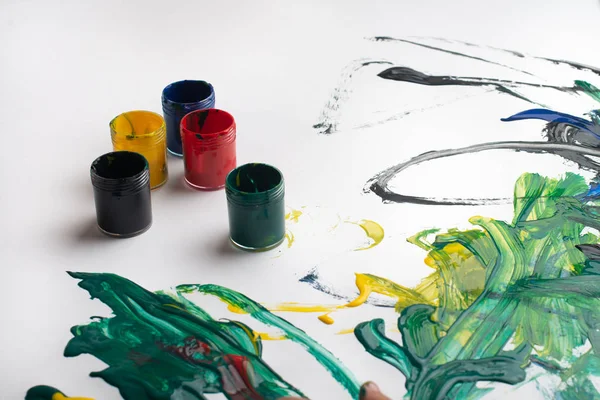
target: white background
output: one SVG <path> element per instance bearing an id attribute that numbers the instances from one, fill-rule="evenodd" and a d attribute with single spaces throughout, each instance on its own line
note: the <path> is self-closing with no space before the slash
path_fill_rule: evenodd
<path id="1" fill-rule="evenodd" d="M 352 289 L 355 272 L 372 272 L 412 286 L 430 271 L 422 263 L 425 253 L 405 242 L 405 238 L 426 227 L 468 227 L 467 218 L 477 214 L 510 219 L 511 205 L 474 208 L 382 204 L 375 195 L 362 195 L 363 184 L 378 171 L 425 151 L 472 144 L 488 140 L 539 140 L 543 122 L 499 123 L 499 118 L 531 107 L 525 102 L 475 88 L 469 98 L 369 129 L 343 129 L 330 136 L 318 135 L 312 127 L 338 81 L 343 66 L 364 55 L 362 48 L 405 65 L 427 65 L 429 56 L 399 50 L 390 57 L 390 46 L 378 48 L 364 40 L 364 36 L 433 36 L 479 43 L 600 66 L 598 47 L 599 2 L 591 0 L 467 1 L 245 1 L 0 1 L 0 129 L 2 140 L 0 172 L 0 399 L 20 399 L 31 385 L 46 384 L 58 387 L 68 395 L 117 400 L 118 390 L 87 374 L 104 366 L 89 355 L 67 360 L 62 355 L 73 325 L 86 323 L 91 315 L 109 315 L 109 310 L 78 287 L 65 270 L 118 273 L 153 291 L 184 283 L 216 283 L 235 289 L 266 305 L 286 301 L 329 304 L 335 301 L 296 280 L 315 266 L 342 288 Z M 287 183 L 286 205 L 313 211 L 314 218 L 299 219 L 294 246 L 260 254 L 242 253 L 229 248 L 225 192 L 198 192 L 184 187 L 182 160 L 169 157 L 169 183 L 152 193 L 154 224 L 146 234 L 122 241 L 105 238 L 97 232 L 89 169 L 92 159 L 111 150 L 108 122 L 121 112 L 140 108 L 160 112 L 160 92 L 167 83 L 182 79 L 206 79 L 215 86 L 217 107 L 233 113 L 238 125 L 238 164 L 259 160 L 281 168 Z M 437 180 L 417 171 L 403 176 L 401 185 L 417 194 L 459 196 L 463 193 L 511 197 L 511 184 L 519 173 L 534 170 L 555 175 L 574 168 L 550 156 L 494 156 L 489 154 L 475 155 L 478 169 L 456 174 L 466 159 L 422 166 L 424 172 L 440 174 Z M 400 373 L 365 353 L 353 336 L 334 334 L 368 318 L 383 317 L 394 324 L 395 314 L 367 306 L 334 314 L 334 326 L 321 325 L 316 314 L 281 314 L 334 352 L 362 381 L 374 378 L 393 399 L 405 393 Z M 313 399 L 350 398 L 322 367 L 292 342 L 264 342 L 265 358 L 283 377 Z M 337 217 L 355 220 L 366 218 L 379 222 L 387 232 L 382 244 L 368 251 L 352 252 L 364 238 L 350 225 L 332 233 L 322 228 Z M 363 85 L 364 96 L 352 99 L 357 110 L 387 99 Z M 200 297 L 197 302 L 215 314 L 231 317 L 220 302 Z M 572 70 L 555 69 L 555 80 L 570 86 Z M 399 83 L 398 92 L 427 93 L 423 87 Z M 442 73 L 445 67 L 432 59 L 430 69 Z M 241 318 L 259 330 L 266 330 L 252 321 Z"/>

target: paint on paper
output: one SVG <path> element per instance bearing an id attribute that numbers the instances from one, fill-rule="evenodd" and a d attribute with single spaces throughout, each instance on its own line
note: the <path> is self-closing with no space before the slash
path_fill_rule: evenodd
<path id="1" fill-rule="evenodd" d="M 175 293 L 148 291 L 126 279 L 113 274 L 69 273 L 81 281 L 79 285 L 111 308 L 115 316 L 108 318 L 100 318 L 86 325 L 76 326 L 71 329 L 73 335 L 64 352 L 67 358 L 89 353 L 107 364 L 107 369 L 91 373 L 91 377 L 99 377 L 118 388 L 123 399 L 151 399 L 176 398 L 184 395 L 190 398 L 204 399 L 206 394 L 221 393 L 229 399 L 276 399 L 283 396 L 302 396 L 302 392 L 284 380 L 262 360 L 262 339 L 279 340 L 286 338 L 301 345 L 354 397 L 358 396 L 359 385 L 352 373 L 328 351 L 297 327 L 278 317 L 242 294 L 216 285 L 180 285 Z M 265 324 L 275 327 L 283 333 L 280 337 L 257 333 L 242 322 L 215 320 L 204 310 L 185 298 L 185 293 L 198 292 L 213 295 Z"/>
<path id="2" fill-rule="evenodd" d="M 373 75 L 385 80 L 431 86 L 457 86 L 470 87 L 480 92 L 493 91 L 539 107 L 550 108 L 558 106 L 565 101 L 570 101 L 585 90 L 580 86 L 571 82 L 567 85 L 549 82 L 544 71 L 562 71 L 562 67 L 569 67 L 580 72 L 584 80 L 599 77 L 600 69 L 574 62 L 524 54 L 516 51 L 478 45 L 471 43 L 430 37 L 408 38 L 395 38 L 384 36 L 366 38 L 375 45 L 373 53 L 378 54 L 386 53 L 389 57 L 377 57 L 363 58 L 353 61 L 343 69 L 340 79 L 326 103 L 314 127 L 321 134 L 332 134 L 339 130 L 345 115 L 344 108 L 354 92 L 354 80 L 367 69 Z M 404 63 L 406 59 L 404 49 L 413 50 L 417 49 L 431 56 L 436 54 L 446 56 L 448 60 L 463 60 L 474 66 L 484 64 L 497 73 L 507 77 L 460 76 L 441 73 L 427 73 L 412 65 L 400 65 L 390 58 L 396 53 L 404 56 L 398 59 Z M 373 120 L 345 127 L 349 129 L 359 129 L 369 127 L 403 118 L 409 115 L 442 106 L 456 100 L 460 100 L 462 96 L 455 94 L 454 100 L 417 107 L 409 105 L 415 101 L 405 103 L 404 109 L 395 109 L 390 113 L 377 110 L 373 115 Z M 550 96 L 559 99 L 548 103 Z M 430 69 L 439 65 L 430 65 Z M 412 59 L 413 64 L 418 60 Z"/>
<path id="3" fill-rule="evenodd" d="M 385 337 L 383 320 L 377 319 L 359 324 L 355 330 L 355 335 L 369 353 L 394 367 L 407 378 L 405 385 L 410 399 L 477 399 L 495 387 L 475 385 L 480 381 L 494 381 L 512 384 L 541 384 L 548 375 L 558 378 L 560 385 L 544 388 L 551 398 L 593 398 L 600 396 L 593 382 L 600 373 L 598 353 L 600 325 L 600 252 L 599 237 L 588 231 L 600 229 L 600 206 L 585 197 L 590 187 L 580 175 L 567 174 L 561 179 L 544 178 L 536 174 L 524 174 L 516 183 L 514 197 L 514 219 L 508 223 L 477 215 L 469 220 L 476 228 L 467 231 L 453 230 L 437 234 L 432 242 L 426 239 L 436 232 L 427 231 L 410 238 L 413 243 L 429 251 L 425 263 L 437 269 L 422 281 L 419 292 L 427 301 L 405 297 L 406 302 L 397 306 L 401 312 L 398 323 L 403 343 L 397 343 Z M 545 373 L 535 376 L 527 376 L 527 367 L 539 367 Z"/>

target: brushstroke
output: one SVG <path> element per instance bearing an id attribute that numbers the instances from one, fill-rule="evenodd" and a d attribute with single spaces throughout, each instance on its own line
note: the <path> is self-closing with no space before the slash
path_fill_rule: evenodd
<path id="1" fill-rule="evenodd" d="M 364 220 L 364 219 L 357 222 L 347 221 L 346 222 L 360 226 L 366 234 L 368 238 L 372 241 L 368 246 L 365 246 L 355 249 L 355 251 L 366 250 L 370 249 L 378 245 L 383 241 L 384 237 L 384 230 L 382 226 L 376 222 L 369 220 Z"/>
<path id="2" fill-rule="evenodd" d="M 358 307 L 366 303 L 377 304 L 373 300 L 368 298 L 375 293 L 395 299 L 393 306 L 400 310 L 407 306 L 416 302 L 433 303 L 436 299 L 432 296 L 435 292 L 428 290 L 424 290 L 425 295 L 421 294 L 418 290 L 408 288 L 384 278 L 370 274 L 355 273 L 356 278 L 355 283 L 359 292 L 360 293 L 345 304 L 337 305 L 310 305 L 294 303 L 283 303 L 268 309 L 271 311 L 278 312 L 299 312 L 306 313 L 325 312 L 325 314 L 319 316 L 318 319 L 329 326 L 335 322 L 330 314 L 335 311 Z M 299 281 L 308 283 L 317 282 L 313 287 L 319 290 L 326 286 L 319 282 L 317 273 L 313 270 L 311 280 L 304 278 Z"/>
<path id="3" fill-rule="evenodd" d="M 327 325 L 331 325 L 335 322 L 328 312 L 327 314 L 320 315 L 318 318 L 320 321 Z"/>
<path id="4" fill-rule="evenodd" d="M 401 172 L 412 166 L 437 159 L 466 154 L 492 150 L 511 150 L 539 154 L 544 153 L 562 156 L 566 153 L 600 157 L 600 150 L 567 143 L 541 142 L 513 141 L 502 141 L 478 144 L 461 148 L 431 151 L 419 155 L 385 170 L 376 175 L 367 182 L 363 190 L 366 193 L 372 192 L 378 196 L 386 203 L 411 203 L 425 205 L 471 205 L 504 204 L 510 202 L 511 198 L 488 198 L 484 199 L 472 198 L 439 198 L 408 195 L 395 192 L 388 187 L 391 180 Z"/>
<path id="5" fill-rule="evenodd" d="M 278 329 L 290 340 L 301 345 L 340 383 L 353 398 L 357 398 L 359 393 L 360 385 L 350 370 L 345 367 L 335 356 L 304 332 L 285 320 L 275 315 L 261 305 L 255 302 L 242 294 L 221 286 L 208 284 L 204 285 L 193 284 L 177 285 L 177 292 L 181 294 L 195 293 L 194 292 L 213 295 L 226 302 L 236 307 L 241 309 L 255 319 L 260 322 Z"/>
<path id="6" fill-rule="evenodd" d="M 489 86 L 493 86 L 498 92 L 507 94 L 524 101 L 544 107 L 545 106 L 530 99 L 509 88 L 530 87 L 553 89 L 559 91 L 569 93 L 575 93 L 580 90 L 577 86 L 569 87 L 563 87 L 524 82 L 504 80 L 492 78 L 476 77 L 444 76 L 435 76 L 426 74 L 407 67 L 394 66 L 379 73 L 378 76 L 384 79 L 430 86 L 472 86 L 476 87 Z"/>
<path id="7" fill-rule="evenodd" d="M 342 71 L 340 81 L 333 91 L 320 116 L 318 121 L 313 127 L 323 134 L 331 134 L 337 131 L 341 115 L 341 109 L 352 93 L 352 76 L 365 66 L 377 64 L 393 66 L 377 73 L 381 78 L 432 86 L 451 85 L 492 87 L 496 91 L 536 105 L 542 108 L 546 106 L 518 92 L 518 88 L 526 88 L 553 89 L 571 95 L 577 95 L 583 90 L 580 85 L 569 87 L 524 81 L 517 81 L 488 77 L 464 77 L 448 75 L 430 75 L 416 70 L 406 65 L 399 66 L 388 60 L 371 58 L 367 60 L 361 59 L 353 61 Z M 401 43 L 461 58 L 469 59 L 475 62 L 488 64 L 516 72 L 542 81 L 529 71 L 474 55 L 438 46 L 427 44 L 427 40 L 436 40 L 451 43 L 456 43 L 475 48 L 485 48 L 504 53 L 521 60 L 527 58 L 543 61 L 556 65 L 563 65 L 583 71 L 588 71 L 600 76 L 600 69 L 570 61 L 526 55 L 517 51 L 477 45 L 471 43 L 437 38 L 414 38 L 414 40 L 384 36 L 376 36 L 365 39 L 375 42 L 392 42 Z M 367 127 L 404 117 L 413 113 L 427 110 L 429 107 L 412 110 L 401 110 L 391 117 L 379 122 L 362 124 L 353 128 L 360 128 Z"/>
<path id="8" fill-rule="evenodd" d="M 317 123 L 312 126 L 323 134 L 330 134 L 337 131 L 338 120 L 340 115 L 340 108 L 342 104 L 348 100 L 352 92 L 351 85 L 352 78 L 362 69 L 368 66 L 380 64 L 385 65 L 393 65 L 392 62 L 385 60 L 360 59 L 352 62 L 342 70 L 339 84 L 334 90 L 331 96 L 320 115 Z"/>
<path id="9" fill-rule="evenodd" d="M 387 36 L 377 36 L 370 38 L 368 40 L 379 42 L 401 42 L 441 52 L 452 55 L 470 59 L 498 66 L 522 73 L 527 75 L 534 76 L 534 75 L 527 71 L 516 68 L 479 57 L 439 47 L 429 45 L 422 43 L 401 38 L 395 38 Z M 516 53 L 511 51 L 512 55 L 517 55 Z M 522 54 L 518 53 L 520 57 L 524 57 Z"/>
<path id="10" fill-rule="evenodd" d="M 84 397 L 71 397 L 67 396 L 63 393 L 57 389 L 52 387 L 43 385 L 39 385 L 31 388 L 27 392 L 25 396 L 25 400 L 93 400 L 95 399 Z"/>
<path id="11" fill-rule="evenodd" d="M 262 332 L 256 334 L 260 337 L 261 340 L 265 341 L 275 341 L 288 340 L 287 336 L 283 335 L 273 335 L 268 333 Z"/>
<path id="12" fill-rule="evenodd" d="M 515 384 L 525 380 L 525 368 L 532 362 L 544 369 L 546 374 L 558 376 L 562 383 L 553 389 L 552 398 L 593 398 L 600 396 L 589 378 L 600 375 L 600 363 L 595 355 L 600 349 L 600 251 L 599 237 L 585 231 L 600 228 L 600 207 L 584 198 L 589 188 L 582 176 L 568 173 L 561 179 L 545 178 L 537 174 L 523 174 L 516 183 L 514 194 L 514 218 L 508 222 L 477 216 L 469 220 L 476 228 L 468 231 L 452 230 L 436 236 L 430 244 L 425 238 L 437 232 L 430 230 L 408 238 L 411 242 L 428 251 L 426 265 L 437 265 L 439 278 L 423 280 L 420 293 L 434 298 L 433 302 L 414 301 L 402 309 L 397 323 L 403 338 L 400 345 L 385 336 L 383 320 L 377 319 L 359 324 L 355 330 L 355 335 L 369 353 L 396 368 L 406 379 L 407 397 L 413 399 L 467 399 L 478 398 L 492 389 L 482 389 L 474 385 L 480 381 L 494 381 Z M 582 353 L 577 350 L 589 342 L 592 348 Z M 438 293 L 426 295 L 425 287 Z M 466 277 L 459 280 L 451 271 Z M 505 350 L 509 346 L 515 350 Z"/>
<path id="13" fill-rule="evenodd" d="M 600 76 L 600 69 L 595 67 L 572 61 L 567 60 L 527 55 L 517 51 L 497 47 L 486 45 L 481 45 L 459 40 L 449 40 L 444 38 L 434 37 L 416 37 L 416 39 L 424 40 L 429 39 L 451 43 L 460 43 L 471 47 L 492 49 L 510 54 L 519 58 L 531 58 L 539 60 L 548 61 L 556 65 L 565 65 L 580 71 L 588 71 Z M 435 50 L 440 50 L 446 53 L 446 49 L 440 48 Z"/>
<path id="14" fill-rule="evenodd" d="M 295 223 L 299 223 L 299 219 L 302 215 L 304 213 L 300 210 L 295 209 L 291 209 L 288 213 L 285 214 L 285 220 Z"/>
<path id="15" fill-rule="evenodd" d="M 358 293 L 346 294 L 342 294 L 334 289 L 332 284 L 324 281 L 320 276 L 317 268 L 313 268 L 303 277 L 299 279 L 299 282 L 308 284 L 310 286 L 314 289 L 319 291 L 332 297 L 349 303 L 356 299 Z M 366 299 L 364 303 L 378 307 L 391 308 L 395 306 L 396 302 L 377 299 Z"/>
<path id="16" fill-rule="evenodd" d="M 290 248 L 291 248 L 295 240 L 295 237 L 292 231 L 286 228 L 284 236 L 287 242 L 287 247 Z"/>
<path id="17" fill-rule="evenodd" d="M 329 308 L 323 307 L 299 310 L 299 312 L 316 312 L 333 311 L 337 309 L 350 308 L 374 303 L 371 294 L 376 293 L 394 299 L 393 306 L 398 312 L 413 304 L 424 304 L 431 306 L 440 304 L 440 298 L 446 298 L 443 311 L 436 312 L 432 317 L 445 327 L 453 321 L 445 319 L 450 315 L 455 313 L 480 295 L 483 290 L 483 280 L 485 276 L 485 268 L 477 257 L 473 255 L 469 248 L 475 248 L 482 254 L 486 254 L 482 244 L 486 239 L 485 234 L 477 230 L 473 230 L 461 232 L 450 229 L 448 233 L 437 237 L 435 246 L 424 242 L 424 238 L 438 230 L 426 230 L 411 237 L 407 240 L 429 252 L 424 264 L 435 270 L 414 287 L 406 287 L 390 280 L 370 274 L 356 274 L 356 284 L 359 294 L 346 304 Z M 310 284 L 315 289 L 327 294 L 321 287 L 330 288 L 327 284 L 323 285 L 316 271 L 311 271 L 311 279 L 300 281 Z M 449 287 L 448 282 L 452 282 L 456 288 Z M 453 291 L 453 296 L 448 296 L 447 291 Z"/>
<path id="18" fill-rule="evenodd" d="M 593 122 L 579 117 L 547 109 L 531 109 L 513 115 L 509 117 L 500 119 L 505 122 L 532 119 L 538 119 L 557 124 L 562 123 L 566 124 L 587 132 L 594 136 L 597 142 L 600 143 L 600 127 Z"/>
<path id="19" fill-rule="evenodd" d="M 183 297 L 160 292 L 152 293 L 124 278 L 113 274 L 69 273 L 73 277 L 81 280 L 78 285 L 112 309 L 114 316 L 110 318 L 102 318 L 87 325 L 75 326 L 71 330 L 74 337 L 68 343 L 64 353 L 66 357 L 73 357 L 83 354 L 91 354 L 108 365 L 105 370 L 90 373 L 91 377 L 99 377 L 117 388 L 124 399 L 155 399 L 176 398 L 186 394 L 188 398 L 203 399 L 210 393 L 223 393 L 227 399 L 276 399 L 283 396 L 302 396 L 301 392 L 286 382 L 261 359 L 262 347 L 260 339 L 248 326 L 236 321 L 216 321 L 207 313 Z"/>

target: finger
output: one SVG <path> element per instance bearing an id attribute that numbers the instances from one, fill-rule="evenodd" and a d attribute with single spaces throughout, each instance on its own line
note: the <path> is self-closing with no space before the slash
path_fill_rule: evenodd
<path id="1" fill-rule="evenodd" d="M 367 382 L 362 385 L 359 396 L 360 400 L 392 400 L 386 396 L 382 393 L 377 385 L 373 382 Z"/>

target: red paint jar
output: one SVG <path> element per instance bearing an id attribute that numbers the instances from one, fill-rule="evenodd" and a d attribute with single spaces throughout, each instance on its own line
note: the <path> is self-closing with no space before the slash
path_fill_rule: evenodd
<path id="1" fill-rule="evenodd" d="M 186 182 L 193 187 L 200 189 L 218 189 L 224 187 L 227 174 L 236 167 L 236 124 L 232 115 L 224 111 L 216 109 L 193 110 L 181 119 L 180 131 L 182 140 Z"/>

